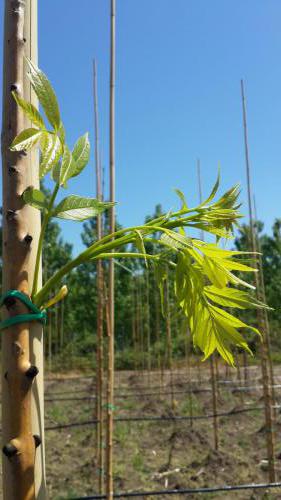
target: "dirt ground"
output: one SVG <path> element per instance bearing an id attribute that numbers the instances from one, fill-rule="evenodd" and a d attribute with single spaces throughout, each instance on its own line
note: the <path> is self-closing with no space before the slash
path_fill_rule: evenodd
<path id="1" fill-rule="evenodd" d="M 214 448 L 213 419 L 169 421 L 120 421 L 115 423 L 114 442 L 114 480 L 116 492 L 121 492 L 192 488 L 251 483 L 267 483 L 268 479 L 262 393 L 260 386 L 260 372 L 252 366 L 248 374 L 248 385 L 250 389 L 246 391 L 237 390 L 238 387 L 245 386 L 245 382 L 237 380 L 237 372 L 233 370 L 226 373 L 225 368 L 220 369 L 218 388 L 218 413 L 253 407 L 257 410 L 218 417 L 218 452 Z M 116 374 L 115 417 L 170 416 L 174 415 L 190 416 L 191 407 L 194 416 L 212 414 L 212 398 L 208 364 L 200 370 L 200 379 L 196 366 L 192 371 L 192 383 L 188 382 L 186 372 L 182 369 L 173 373 L 174 404 L 172 404 L 170 374 L 166 372 L 162 381 L 159 373 L 153 372 L 149 377 L 147 373 L 120 372 Z M 46 431 L 47 473 L 49 498 L 53 500 L 79 498 L 96 494 L 99 473 L 95 456 L 95 424 Z M 89 376 L 82 378 L 77 374 L 49 375 L 46 381 L 46 428 L 77 422 L 84 422 L 94 418 L 95 400 L 94 378 Z M 281 488 L 277 490 L 252 490 L 195 494 L 150 496 L 146 498 L 140 494 L 139 499 L 167 498 L 171 500 L 224 498 L 229 499 L 281 499 Z M 281 481 L 281 441 L 280 437 L 281 417 L 278 412 L 276 427 L 276 481 Z M 191 399 L 188 392 L 190 388 L 194 391 Z M 276 377 L 276 383 L 280 383 L 281 377 Z M 277 387 L 277 397 L 280 391 Z"/>

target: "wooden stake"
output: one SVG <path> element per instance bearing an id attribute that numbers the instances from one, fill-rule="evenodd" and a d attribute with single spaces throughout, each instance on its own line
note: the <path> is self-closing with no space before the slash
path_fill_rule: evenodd
<path id="1" fill-rule="evenodd" d="M 103 453 L 103 449 L 102 445 L 103 439 L 103 358 L 103 313 L 104 305 L 103 292 L 104 288 L 103 281 L 103 270 L 102 261 L 98 259 L 97 264 L 97 351 L 96 355 L 97 373 L 96 378 L 97 382 L 96 387 L 96 417 L 98 421 L 96 430 L 97 432 L 97 461 L 99 477 L 99 490 L 100 494 L 103 494 L 103 476 L 104 472 Z M 94 59 L 93 64 L 93 84 L 94 106 L 94 118 L 95 140 L 95 166 L 96 188 L 96 196 L 98 200 L 102 200 L 103 196 L 102 192 L 100 154 L 99 141 L 98 101 L 97 84 L 97 71 L 96 62 Z M 100 214 L 96 217 L 97 223 L 97 240 L 101 239 L 102 235 L 102 219 Z"/>
<path id="2" fill-rule="evenodd" d="M 154 284 L 156 288 L 156 292 L 154 295 L 155 300 L 154 304 L 155 308 L 155 323 L 156 337 L 156 341 L 158 346 L 157 359 L 157 367 L 159 374 L 159 393 L 161 394 L 163 387 L 163 364 L 161 358 L 161 352 L 160 337 L 161 339 L 160 330 L 160 318 L 159 301 L 159 297 L 157 287 L 156 278 L 154 278 Z"/>
<path id="3" fill-rule="evenodd" d="M 271 393 L 269 387 L 269 382 L 268 365 L 269 353 L 267 348 L 268 344 L 263 312 L 259 308 L 257 311 L 257 318 L 259 327 L 262 333 L 261 348 L 261 364 L 264 404 L 265 422 L 266 432 L 267 454 L 269 467 L 268 469 L 270 482 L 275 482 L 274 444 L 273 422 L 272 415 L 272 406 Z M 243 116 L 244 144 L 245 148 L 245 157 L 247 181 L 248 204 L 249 212 L 251 246 L 251 250 L 256 253 L 257 252 L 253 220 L 251 182 L 248 143 L 247 121 L 244 85 L 243 80 L 241 80 L 241 92 Z M 254 285 L 255 283 L 257 297 L 260 299 L 259 280 L 254 272 Z"/>
<path id="4" fill-rule="evenodd" d="M 185 337 L 185 358 L 186 368 L 188 380 L 189 406 L 190 423 L 191 429 L 193 426 L 193 395 L 192 391 L 191 370 L 191 362 L 190 364 L 191 348 L 189 349 L 189 344 L 191 346 L 192 341 L 189 329 L 187 327 L 187 331 Z"/>
<path id="5" fill-rule="evenodd" d="M 265 329 L 266 329 L 266 339 L 268 355 L 269 371 L 271 390 L 272 405 L 274 409 L 273 411 L 274 421 L 276 420 L 277 416 L 277 410 L 275 407 L 276 402 L 275 389 L 274 374 L 271 351 L 270 334 L 270 327 L 268 317 L 268 313 L 266 309 L 261 312 L 263 312 Z M 256 247 L 257 249 L 259 262 L 258 266 L 259 270 L 259 275 L 260 291 L 261 299 L 263 303 L 267 303 L 265 289 L 263 268 L 261 248 L 260 242 L 257 230 L 255 230 Z M 253 196 L 255 219 L 257 222 L 257 212 L 255 198 Z"/>
<path id="6" fill-rule="evenodd" d="M 35 258 L 40 229 L 40 213 L 29 206 L 23 204 L 21 196 L 24 190 L 31 185 L 38 188 L 38 158 L 34 153 L 30 155 L 23 152 L 10 152 L 9 147 L 14 137 L 26 127 L 28 122 L 12 97 L 11 90 L 15 90 L 27 100 L 31 100 L 36 106 L 36 101 L 27 78 L 24 56 L 31 57 L 37 64 L 37 2 L 33 0 L 5 0 L 4 47 L 2 158 L 3 180 L 3 292 L 14 288 L 28 295 L 32 286 Z M 28 500 L 36 498 L 44 499 L 46 495 L 44 464 L 44 432 L 43 417 L 44 413 L 43 390 L 43 354 L 42 327 L 36 323 L 18 325 L 4 330 L 2 334 L 2 432 L 4 448 L 3 467 L 3 495 L 5 500 Z M 7 317 L 28 312 L 19 300 L 7 304 L 2 316 Z M 36 445 L 33 434 L 40 435 L 41 444 L 35 452 Z M 28 370 L 33 365 L 39 369 L 39 375 L 35 376 L 37 369 Z M 31 377 L 26 375 L 32 371 L 35 377 L 33 384 Z"/>
<path id="7" fill-rule="evenodd" d="M 218 450 L 218 430 L 217 409 L 217 383 L 215 367 L 214 360 L 214 354 L 210 358 L 210 372 L 211 378 L 212 396 L 213 418 L 214 445 L 215 449 Z M 201 204 L 203 200 L 202 192 L 201 171 L 200 161 L 198 158 L 197 163 L 198 186 L 199 196 L 199 200 Z M 201 240 L 204 241 L 204 233 L 201 229 L 200 234 Z"/>
<path id="8" fill-rule="evenodd" d="M 49 308 L 48 315 L 48 327 L 47 325 L 48 332 L 48 366 L 50 372 L 52 369 L 52 314 L 50 309 Z"/>
<path id="9" fill-rule="evenodd" d="M 150 388 L 151 382 L 151 340 L 150 319 L 150 313 L 149 292 L 149 273 L 147 268 L 146 273 L 146 315 L 147 345 L 147 360 L 148 380 L 148 385 Z"/>
<path id="10" fill-rule="evenodd" d="M 212 398 L 213 420 L 214 442 L 214 446 L 215 450 L 218 450 L 218 428 L 217 407 L 217 382 L 215 374 L 215 365 L 213 357 L 211 354 L 210 359 L 210 370 L 211 376 L 212 394 Z"/>
<path id="11" fill-rule="evenodd" d="M 167 311 L 166 322 L 166 330 L 167 352 L 167 357 L 169 374 L 170 378 L 171 394 L 171 405 L 173 410 L 175 410 L 174 386 L 173 370 L 172 361 L 172 350 L 171 327 L 170 304 L 169 284 L 169 280 L 168 269 L 167 267 L 166 291 L 166 307 Z"/>
<path id="12" fill-rule="evenodd" d="M 114 260 L 110 258 L 109 269 L 109 303 L 110 325 L 108 348 L 108 375 L 107 398 L 107 466 L 106 491 L 107 500 L 113 500 L 113 416 L 114 394 Z M 110 201 L 115 201 L 115 16 L 116 4 L 115 0 L 111 0 L 111 19 L 110 32 L 111 36 L 110 47 L 110 139 L 110 146 L 109 150 L 110 162 Z M 115 210 L 114 206 L 110 210 L 110 231 L 112 234 L 115 230 Z"/>

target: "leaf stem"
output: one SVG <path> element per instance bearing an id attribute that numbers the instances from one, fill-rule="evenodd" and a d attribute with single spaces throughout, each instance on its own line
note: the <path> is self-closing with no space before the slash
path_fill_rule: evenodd
<path id="1" fill-rule="evenodd" d="M 41 259 L 43 244 L 45 234 L 48 223 L 51 217 L 51 213 L 60 185 L 57 183 L 55 187 L 51 197 L 45 214 L 43 220 L 40 234 L 39 238 L 37 251 L 36 258 L 34 276 L 33 283 L 32 292 L 31 296 L 34 297 L 38 290 L 38 285 L 39 271 Z"/>

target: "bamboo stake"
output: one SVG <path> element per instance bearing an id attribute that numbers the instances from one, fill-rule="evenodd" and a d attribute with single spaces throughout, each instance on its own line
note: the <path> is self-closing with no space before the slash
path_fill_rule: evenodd
<path id="1" fill-rule="evenodd" d="M 131 280 L 131 284 L 132 310 L 132 335 L 133 341 L 134 361 L 134 368 L 135 374 L 137 371 L 137 350 L 138 352 L 137 345 L 137 327 L 136 306 L 136 302 L 135 283 L 135 279 L 133 274 L 132 275 Z"/>
<path id="2" fill-rule="evenodd" d="M 52 317 L 51 310 L 49 310 L 48 313 L 48 353 L 48 366 L 50 372 L 52 369 Z"/>
<path id="3" fill-rule="evenodd" d="M 163 386 L 163 364 L 161 361 L 161 355 L 160 348 L 161 350 L 160 339 L 160 320 L 159 301 L 159 297 L 157 289 L 156 292 L 154 296 L 155 298 L 155 321 L 156 337 L 156 341 L 158 346 L 157 361 L 157 365 L 158 371 L 160 375 L 159 386 L 159 390 L 160 394 L 161 394 Z M 156 287 L 156 278 L 154 282 L 154 283 Z"/>
<path id="4" fill-rule="evenodd" d="M 269 479 L 270 483 L 275 481 L 274 445 L 273 421 L 272 416 L 272 405 L 271 394 L 269 388 L 268 361 L 269 357 L 267 335 L 263 314 L 259 308 L 257 314 L 258 324 L 262 332 L 261 349 L 261 360 L 262 378 L 264 402 L 265 423 L 266 431 L 266 438 L 267 450 Z M 247 182 L 248 205 L 249 213 L 250 230 L 251 246 L 251 250 L 256 253 L 256 243 L 254 230 L 252 206 L 252 199 L 249 154 L 248 143 L 247 120 L 244 86 L 243 80 L 241 80 L 241 96 L 242 100 L 243 122 L 244 139 Z M 254 273 L 254 285 L 255 283 L 257 297 L 260 299 L 259 285 L 259 281 L 256 275 Z"/>
<path id="5" fill-rule="evenodd" d="M 58 303 L 54 305 L 55 311 L 55 354 L 58 355 L 59 353 L 59 336 L 58 319 Z"/>
<path id="6" fill-rule="evenodd" d="M 198 184 L 199 196 L 200 204 L 202 201 L 202 189 L 201 174 L 201 170 L 200 159 L 197 159 L 197 172 Z M 200 384 L 201 382 L 201 369 L 200 360 L 197 359 L 197 363 L 196 361 L 197 366 L 198 380 Z M 202 229 L 199 234 L 202 241 L 204 240 L 204 233 Z"/>
<path id="7" fill-rule="evenodd" d="M 190 423 L 191 429 L 193 426 L 193 398 L 191 378 L 191 366 L 190 362 L 191 348 L 189 352 L 189 344 L 188 340 L 190 337 L 190 345 L 191 343 L 191 336 L 189 330 L 187 330 L 187 333 L 185 337 L 185 356 L 186 368 L 188 379 L 188 391 L 189 405 L 190 419 Z"/>
<path id="8" fill-rule="evenodd" d="M 63 349 L 64 345 L 64 302 L 63 300 L 60 304 L 60 342 L 61 350 Z"/>
<path id="9" fill-rule="evenodd" d="M 267 332 L 266 339 L 268 355 L 269 371 L 271 390 L 272 404 L 274 409 L 273 413 L 275 421 L 277 417 L 277 411 L 275 407 L 276 403 L 276 398 L 274 386 L 275 386 L 273 365 L 272 360 L 271 352 L 272 352 L 271 348 L 270 337 L 270 327 L 268 317 L 268 313 L 266 309 L 263 312 L 266 331 Z M 265 288 L 263 267 L 261 249 L 260 241 L 259 239 L 257 229 L 255 233 L 256 244 L 258 255 L 259 262 L 258 265 L 259 268 L 260 288 L 261 299 L 263 303 L 267 303 Z M 254 207 L 255 219 L 257 222 L 257 211 L 256 207 L 255 196 L 253 197 Z"/>
<path id="10" fill-rule="evenodd" d="M 239 352 L 237 352 L 236 359 L 237 377 L 238 382 L 240 387 L 242 386 L 242 379 L 241 374 L 240 363 Z M 243 391 L 239 391 L 239 395 L 242 406 L 244 403 L 244 396 Z"/>
<path id="11" fill-rule="evenodd" d="M 97 266 L 97 346 L 96 361 L 97 367 L 96 402 L 96 417 L 98 421 L 96 430 L 97 434 L 97 456 L 99 476 L 99 490 L 100 494 L 103 494 L 103 475 L 104 471 L 103 454 L 102 442 L 103 440 L 103 410 L 102 406 L 103 384 L 103 310 L 104 306 L 103 293 L 103 270 L 102 261 L 98 259 Z M 102 200 L 103 196 L 102 192 L 101 175 L 100 155 L 99 144 L 98 102 L 97 83 L 97 71 L 96 62 L 94 59 L 93 64 L 93 84 L 94 106 L 95 149 L 95 165 L 96 187 L 96 196 L 98 200 Z M 96 217 L 97 223 L 97 240 L 101 239 L 102 235 L 102 219 L 100 214 Z"/>
<path id="12" fill-rule="evenodd" d="M 138 298 L 139 318 L 139 328 L 140 348 L 140 372 L 142 373 L 142 377 L 144 377 L 145 365 L 144 341 L 144 337 L 143 318 L 143 313 L 142 292 L 142 284 L 139 278 L 138 294 Z"/>
<path id="13" fill-rule="evenodd" d="M 23 206 L 21 194 L 29 185 L 38 186 L 38 158 L 34 155 L 27 155 L 22 152 L 16 153 L 8 150 L 13 138 L 26 127 L 27 121 L 11 96 L 11 90 L 18 91 L 25 99 L 30 100 L 36 105 L 36 101 L 27 79 L 23 55 L 30 57 L 37 63 L 37 4 L 35 0 L 17 1 L 5 0 L 4 40 L 3 113 L 2 148 L 3 190 L 3 291 L 16 289 L 28 295 L 32 285 L 36 251 L 40 229 L 40 213 L 28 206 Z M 43 416 L 44 412 L 43 399 L 43 353 L 42 328 L 38 323 L 13 325 L 2 333 L 2 430 L 4 447 L 3 468 L 3 495 L 5 500 L 32 500 L 36 497 L 41 499 L 45 498 L 44 444 Z M 17 300 L 6 302 L 6 310 L 2 313 L 6 317 L 27 312 L 25 307 Z M 33 434 L 41 436 L 36 441 L 42 443 L 35 454 L 35 442 Z M 36 378 L 38 367 L 40 371 Z"/>
<path id="14" fill-rule="evenodd" d="M 217 409 L 217 383 L 215 367 L 214 362 L 214 357 L 213 354 L 210 358 L 210 372 L 211 378 L 212 396 L 213 418 L 214 445 L 215 449 L 218 450 L 218 430 Z M 199 200 L 201 204 L 203 200 L 202 191 L 201 170 L 200 161 L 198 158 L 197 163 L 198 189 L 199 193 Z M 204 233 L 201 229 L 200 234 L 201 240 L 204 241 Z"/>
<path id="15" fill-rule="evenodd" d="M 149 277 L 148 270 L 147 268 L 146 275 L 146 314 L 147 334 L 147 359 L 148 379 L 148 385 L 150 388 L 151 382 L 151 340 L 150 319 L 150 313 L 149 292 Z"/>
<path id="16" fill-rule="evenodd" d="M 244 382 L 245 386 L 247 386 L 249 377 L 248 370 L 248 360 L 246 351 L 243 351 L 243 355 L 242 353 L 243 358 L 243 362 Z"/>
<path id="17" fill-rule="evenodd" d="M 110 258 L 109 269 L 109 297 L 110 327 L 108 347 L 108 375 L 107 398 L 107 467 L 106 490 L 107 500 L 113 500 L 113 416 L 114 394 L 114 261 Z M 110 146 L 109 150 L 110 162 L 110 201 L 115 201 L 115 16 L 116 4 L 115 0 L 111 0 L 110 49 Z M 115 229 L 115 210 L 113 205 L 110 210 L 110 231 L 113 233 Z"/>
<path id="18" fill-rule="evenodd" d="M 212 394 L 212 398 L 213 420 L 214 442 L 214 446 L 215 450 L 218 450 L 218 428 L 217 407 L 217 382 L 215 374 L 215 369 L 213 355 L 210 358 L 210 366 L 211 378 Z"/>
<path id="19" fill-rule="evenodd" d="M 166 323 L 166 334 L 167 350 L 167 354 L 168 368 L 170 377 L 171 395 L 171 405 L 173 410 L 175 410 L 174 385 L 173 371 L 172 360 L 172 352 L 171 329 L 170 305 L 169 283 L 168 268 L 167 268 L 166 291 L 166 306 L 167 310 Z"/>

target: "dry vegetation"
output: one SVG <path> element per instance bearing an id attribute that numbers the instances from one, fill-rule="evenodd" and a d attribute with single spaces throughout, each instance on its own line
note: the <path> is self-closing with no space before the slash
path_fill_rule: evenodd
<path id="1" fill-rule="evenodd" d="M 191 421 L 116 422 L 114 436 L 114 478 L 116 492 L 151 490 L 170 488 L 194 488 L 219 485 L 267 482 L 267 468 L 263 421 L 263 409 L 219 418 L 219 451 L 214 451 L 212 419 Z M 58 430 L 46 430 L 46 441 L 48 488 L 50 499 L 54 500 L 80 497 L 96 493 L 99 473 L 95 458 L 95 426 L 88 425 Z M 119 372 L 116 377 L 115 417 L 124 416 L 172 416 L 169 380 L 169 373 L 165 374 L 162 395 L 159 391 L 160 375 L 154 372 L 149 381 L 147 373 Z M 94 419 L 95 399 L 76 400 L 72 398 L 86 398 L 95 394 L 93 377 L 75 378 L 80 374 L 72 374 L 64 377 L 51 375 L 46 379 L 46 426 Z M 233 388 L 239 385 L 237 374 L 234 370 L 227 374 L 230 384 L 224 383 L 226 375 L 225 368 L 220 367 L 219 412 L 226 412 L 244 407 L 261 406 L 261 389 L 249 390 L 243 394 Z M 208 364 L 201 366 L 202 381 L 198 384 L 198 373 L 196 367 L 192 369 L 193 389 L 192 403 L 194 415 L 212 414 L 212 406 Z M 157 498 L 169 499 L 198 498 L 276 499 L 281 498 L 281 491 L 248 491 L 207 494 L 162 496 Z M 184 368 L 174 372 L 176 404 L 174 414 L 188 416 L 190 412 L 190 399 L 186 391 L 190 388 Z M 250 372 L 251 380 L 250 385 L 260 385 L 259 369 L 251 367 Z M 281 480 L 281 462 L 277 459 L 277 481 Z M 277 432 L 280 428 L 281 419 L 278 415 L 277 422 Z"/>

